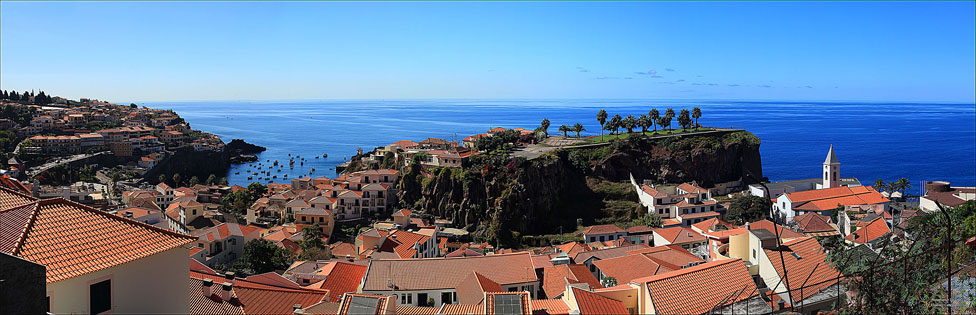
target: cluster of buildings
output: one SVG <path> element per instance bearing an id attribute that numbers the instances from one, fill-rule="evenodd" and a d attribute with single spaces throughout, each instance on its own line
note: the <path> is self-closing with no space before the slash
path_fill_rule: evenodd
<path id="1" fill-rule="evenodd" d="M 421 164 L 430 167 L 446 167 L 459 168 L 467 165 L 468 159 L 472 156 L 480 153 L 474 145 L 481 138 L 496 136 L 499 132 L 512 131 L 518 132 L 521 138 L 532 136 L 534 132 L 521 128 L 507 129 L 500 127 L 495 127 L 483 133 L 464 138 L 461 143 L 437 138 L 429 138 L 418 142 L 410 140 L 401 140 L 385 146 L 379 147 L 372 153 L 363 157 L 360 162 L 368 165 L 381 163 L 387 154 L 392 154 L 396 160 L 409 160 L 418 155 L 422 156 Z"/>

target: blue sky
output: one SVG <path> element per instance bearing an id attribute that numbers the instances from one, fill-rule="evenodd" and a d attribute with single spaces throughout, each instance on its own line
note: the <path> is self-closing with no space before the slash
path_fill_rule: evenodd
<path id="1" fill-rule="evenodd" d="M 671 99 L 838 100 L 974 102 L 976 81 L 974 2 L 768 2 L 746 3 L 712 2 L 431 2 L 271 2 L 0 2 L 0 89 L 41 89 L 71 98 L 92 97 L 117 101 L 341 99 L 460 98 L 638 98 Z"/>

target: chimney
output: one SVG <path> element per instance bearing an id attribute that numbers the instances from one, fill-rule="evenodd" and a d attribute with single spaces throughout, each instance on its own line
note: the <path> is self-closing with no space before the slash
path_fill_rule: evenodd
<path id="1" fill-rule="evenodd" d="M 126 218 L 133 218 L 133 213 L 130 211 L 125 211 L 124 214 Z"/>
<path id="2" fill-rule="evenodd" d="M 213 290 L 213 279 L 208 278 L 203 280 L 202 292 L 204 296 L 211 296 L 213 293 L 212 288 Z"/>
<path id="3" fill-rule="evenodd" d="M 299 308 L 300 309 L 297 309 L 293 310 L 293 314 L 300 315 L 306 314 L 304 310 Z"/>
<path id="4" fill-rule="evenodd" d="M 231 271 L 230 272 L 226 272 L 224 276 L 227 282 L 231 283 L 232 285 L 235 284 L 235 273 Z"/>
<path id="5" fill-rule="evenodd" d="M 221 299 L 226 301 L 230 301 L 232 297 L 232 284 L 229 282 L 224 282 L 222 285 L 222 290 L 220 293 Z"/>

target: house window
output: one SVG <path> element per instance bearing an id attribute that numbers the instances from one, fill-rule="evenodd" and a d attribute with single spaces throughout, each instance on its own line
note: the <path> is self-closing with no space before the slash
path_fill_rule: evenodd
<path id="1" fill-rule="evenodd" d="M 756 259 L 757 258 L 757 254 L 756 249 L 753 249 L 752 251 L 753 255 L 753 259 Z"/>
<path id="2" fill-rule="evenodd" d="M 302 216 L 301 219 L 302 221 L 306 221 L 306 216 Z"/>
<path id="3" fill-rule="evenodd" d="M 517 288 L 515 287 L 511 287 L 506 290 L 509 292 L 516 292 L 517 290 Z"/>
<path id="4" fill-rule="evenodd" d="M 322 217 L 317 218 L 320 220 L 318 220 L 320 223 L 324 222 L 324 218 Z"/>
<path id="5" fill-rule="evenodd" d="M 600 236 L 599 239 L 600 243 L 601 242 L 605 241 L 605 236 Z"/>
<path id="6" fill-rule="evenodd" d="M 111 291 L 111 279 L 109 279 L 90 285 L 90 291 L 89 295 L 90 299 L 90 314 L 97 314 L 111 310 L 112 301 L 111 300 L 112 296 Z"/>
<path id="7" fill-rule="evenodd" d="M 824 175 L 824 180 L 827 180 L 828 178 L 828 172 L 825 172 Z"/>
<path id="8" fill-rule="evenodd" d="M 193 215 L 197 215 L 197 211 L 195 208 L 192 212 Z"/>

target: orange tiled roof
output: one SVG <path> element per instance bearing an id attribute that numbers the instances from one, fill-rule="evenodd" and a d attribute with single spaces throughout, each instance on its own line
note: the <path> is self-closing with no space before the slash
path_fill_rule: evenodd
<path id="1" fill-rule="evenodd" d="M 424 307 L 418 306 L 400 305 L 396 305 L 396 314 L 423 315 L 432 315 L 436 314 L 440 311 L 440 307 Z"/>
<path id="2" fill-rule="evenodd" d="M 0 187 L 0 209 L 6 209 L 26 204 L 33 202 L 36 199 L 31 196 L 16 190 L 9 189 L 5 187 Z"/>
<path id="3" fill-rule="evenodd" d="M 544 300 L 530 300 L 531 307 L 533 314 L 548 315 L 569 315 L 570 308 L 563 299 L 548 299 Z"/>
<path id="4" fill-rule="evenodd" d="M 693 183 L 683 183 L 679 185 L 676 188 L 689 193 L 705 193 L 708 191 L 705 189 L 700 187 Z"/>
<path id="5" fill-rule="evenodd" d="M 847 186 L 833 188 L 812 190 L 790 193 L 786 195 L 793 204 L 793 209 L 804 210 L 824 211 L 836 208 L 840 205 L 853 205 L 876 204 L 884 203 L 891 201 L 882 195 L 869 186 L 848 187 Z"/>
<path id="6" fill-rule="evenodd" d="M 816 239 L 811 237 L 806 237 L 783 243 L 784 252 L 783 259 L 788 267 L 788 281 L 782 282 L 784 286 L 789 283 L 794 304 L 816 293 L 837 283 L 838 273 L 830 264 L 825 262 L 827 259 L 826 255 Z M 765 253 L 778 273 L 782 278 L 784 265 L 779 258 L 779 254 L 776 250 L 764 249 Z M 803 282 L 807 282 L 801 295 L 799 288 Z"/>
<path id="7" fill-rule="evenodd" d="M 883 217 L 879 216 L 864 226 L 845 236 L 845 239 L 861 244 L 868 243 L 881 238 L 891 233 L 891 231 Z"/>
<path id="8" fill-rule="evenodd" d="M 665 266 L 649 257 L 642 254 L 637 254 L 596 261 L 592 263 L 597 266 L 602 274 L 616 278 L 618 283 L 628 283 L 633 279 L 645 277 L 672 271 L 677 268 L 673 269 Z"/>
<path id="9" fill-rule="evenodd" d="M 777 229 L 781 239 L 789 239 L 802 238 L 807 236 L 802 234 L 774 223 L 768 220 L 763 220 L 759 221 L 750 223 L 748 228 L 749 230 L 764 229 L 776 235 Z"/>
<path id="10" fill-rule="evenodd" d="M 590 227 L 583 231 L 583 234 L 603 234 L 620 233 L 624 233 L 625 231 L 615 225 L 611 224 L 605 224 L 603 225 L 595 225 Z"/>
<path id="11" fill-rule="evenodd" d="M 585 265 L 574 264 L 572 265 L 562 265 L 551 267 L 543 268 L 543 290 L 547 297 L 551 298 L 555 298 L 564 293 L 567 281 L 571 280 L 575 283 L 588 283 L 592 289 L 602 288 L 601 284 Z"/>
<path id="12" fill-rule="evenodd" d="M 471 272 L 471 274 L 462 281 L 455 290 L 457 293 L 458 302 L 462 304 L 477 304 L 481 303 L 484 297 L 484 293 L 493 292 L 505 292 L 499 284 L 476 272 Z"/>
<path id="13" fill-rule="evenodd" d="M 705 237 L 691 229 L 686 227 L 672 227 L 670 228 L 663 228 L 655 229 L 654 232 L 661 236 L 671 244 L 680 244 L 704 241 Z"/>
<path id="14" fill-rule="evenodd" d="M 343 294 L 349 292 L 356 292 L 359 285 L 363 278 L 368 266 L 354 264 L 343 262 L 329 262 L 331 266 L 323 267 L 318 270 L 330 269 L 326 279 L 310 285 L 307 287 L 325 289 L 330 292 L 332 302 L 338 302 Z"/>
<path id="15" fill-rule="evenodd" d="M 395 259 L 373 259 L 370 264 L 364 280 L 363 291 L 388 291 L 388 279 L 399 290 L 418 290 L 455 288 L 463 280 L 473 272 L 477 272 L 502 285 L 507 285 L 530 282 L 534 282 L 538 280 L 528 252 L 508 254 L 498 254 L 486 256 L 455 258 Z M 429 276 L 433 273 L 437 273 L 437 277 Z"/>
<path id="16" fill-rule="evenodd" d="M 735 226 L 718 218 L 711 218 L 698 223 L 692 225 L 693 229 L 695 229 L 701 233 L 705 233 L 715 231 L 718 227 L 723 226 L 729 229 L 735 228 Z"/>
<path id="17" fill-rule="evenodd" d="M 10 253 L 14 255 L 46 266 L 48 283 L 54 282 L 112 267 L 189 244 L 195 239 L 191 236 L 173 232 L 135 221 L 126 219 L 59 198 L 39 200 L 22 236 Z"/>
<path id="18" fill-rule="evenodd" d="M 240 306 L 246 314 L 291 314 L 293 305 L 299 304 L 305 307 L 318 303 L 326 299 L 329 293 L 328 291 L 302 288 L 293 288 L 250 281 L 246 279 L 235 279 L 232 291 L 235 297 L 229 301 L 223 301 L 219 299 L 210 299 L 211 303 L 230 304 Z M 190 271 L 190 279 L 213 279 L 216 290 L 221 290 L 218 284 L 224 282 L 223 277 L 205 273 Z M 190 287 L 190 294 L 202 294 L 202 287 Z M 191 313 L 198 314 L 191 306 Z"/>
<path id="19" fill-rule="evenodd" d="M 808 212 L 794 217 L 792 221 L 796 222 L 801 231 L 807 233 L 826 232 L 837 231 L 834 227 L 829 224 L 830 218 L 815 212 Z"/>
<path id="20" fill-rule="evenodd" d="M 702 314 L 711 311 L 713 307 L 720 304 L 727 305 L 755 296 L 759 293 L 753 281 L 741 259 L 732 259 L 711 262 L 683 269 L 673 272 L 635 280 L 645 284 L 653 302 L 655 312 L 669 314 Z"/>
<path id="21" fill-rule="evenodd" d="M 588 251 L 591 249 L 584 244 L 577 242 L 572 242 L 560 245 L 559 244 L 558 248 L 561 252 L 565 252 L 570 257 L 574 257 L 582 252 Z"/>
<path id="22" fill-rule="evenodd" d="M 573 287 L 573 294 L 579 307 L 580 315 L 597 314 L 614 315 L 618 314 L 620 315 L 629 314 L 629 313 L 625 306 L 619 301 L 577 288 Z"/>
<path id="23" fill-rule="evenodd" d="M 456 315 L 479 314 L 484 314 L 484 308 L 482 305 L 474 304 L 443 304 L 439 312 L 441 314 Z"/>

